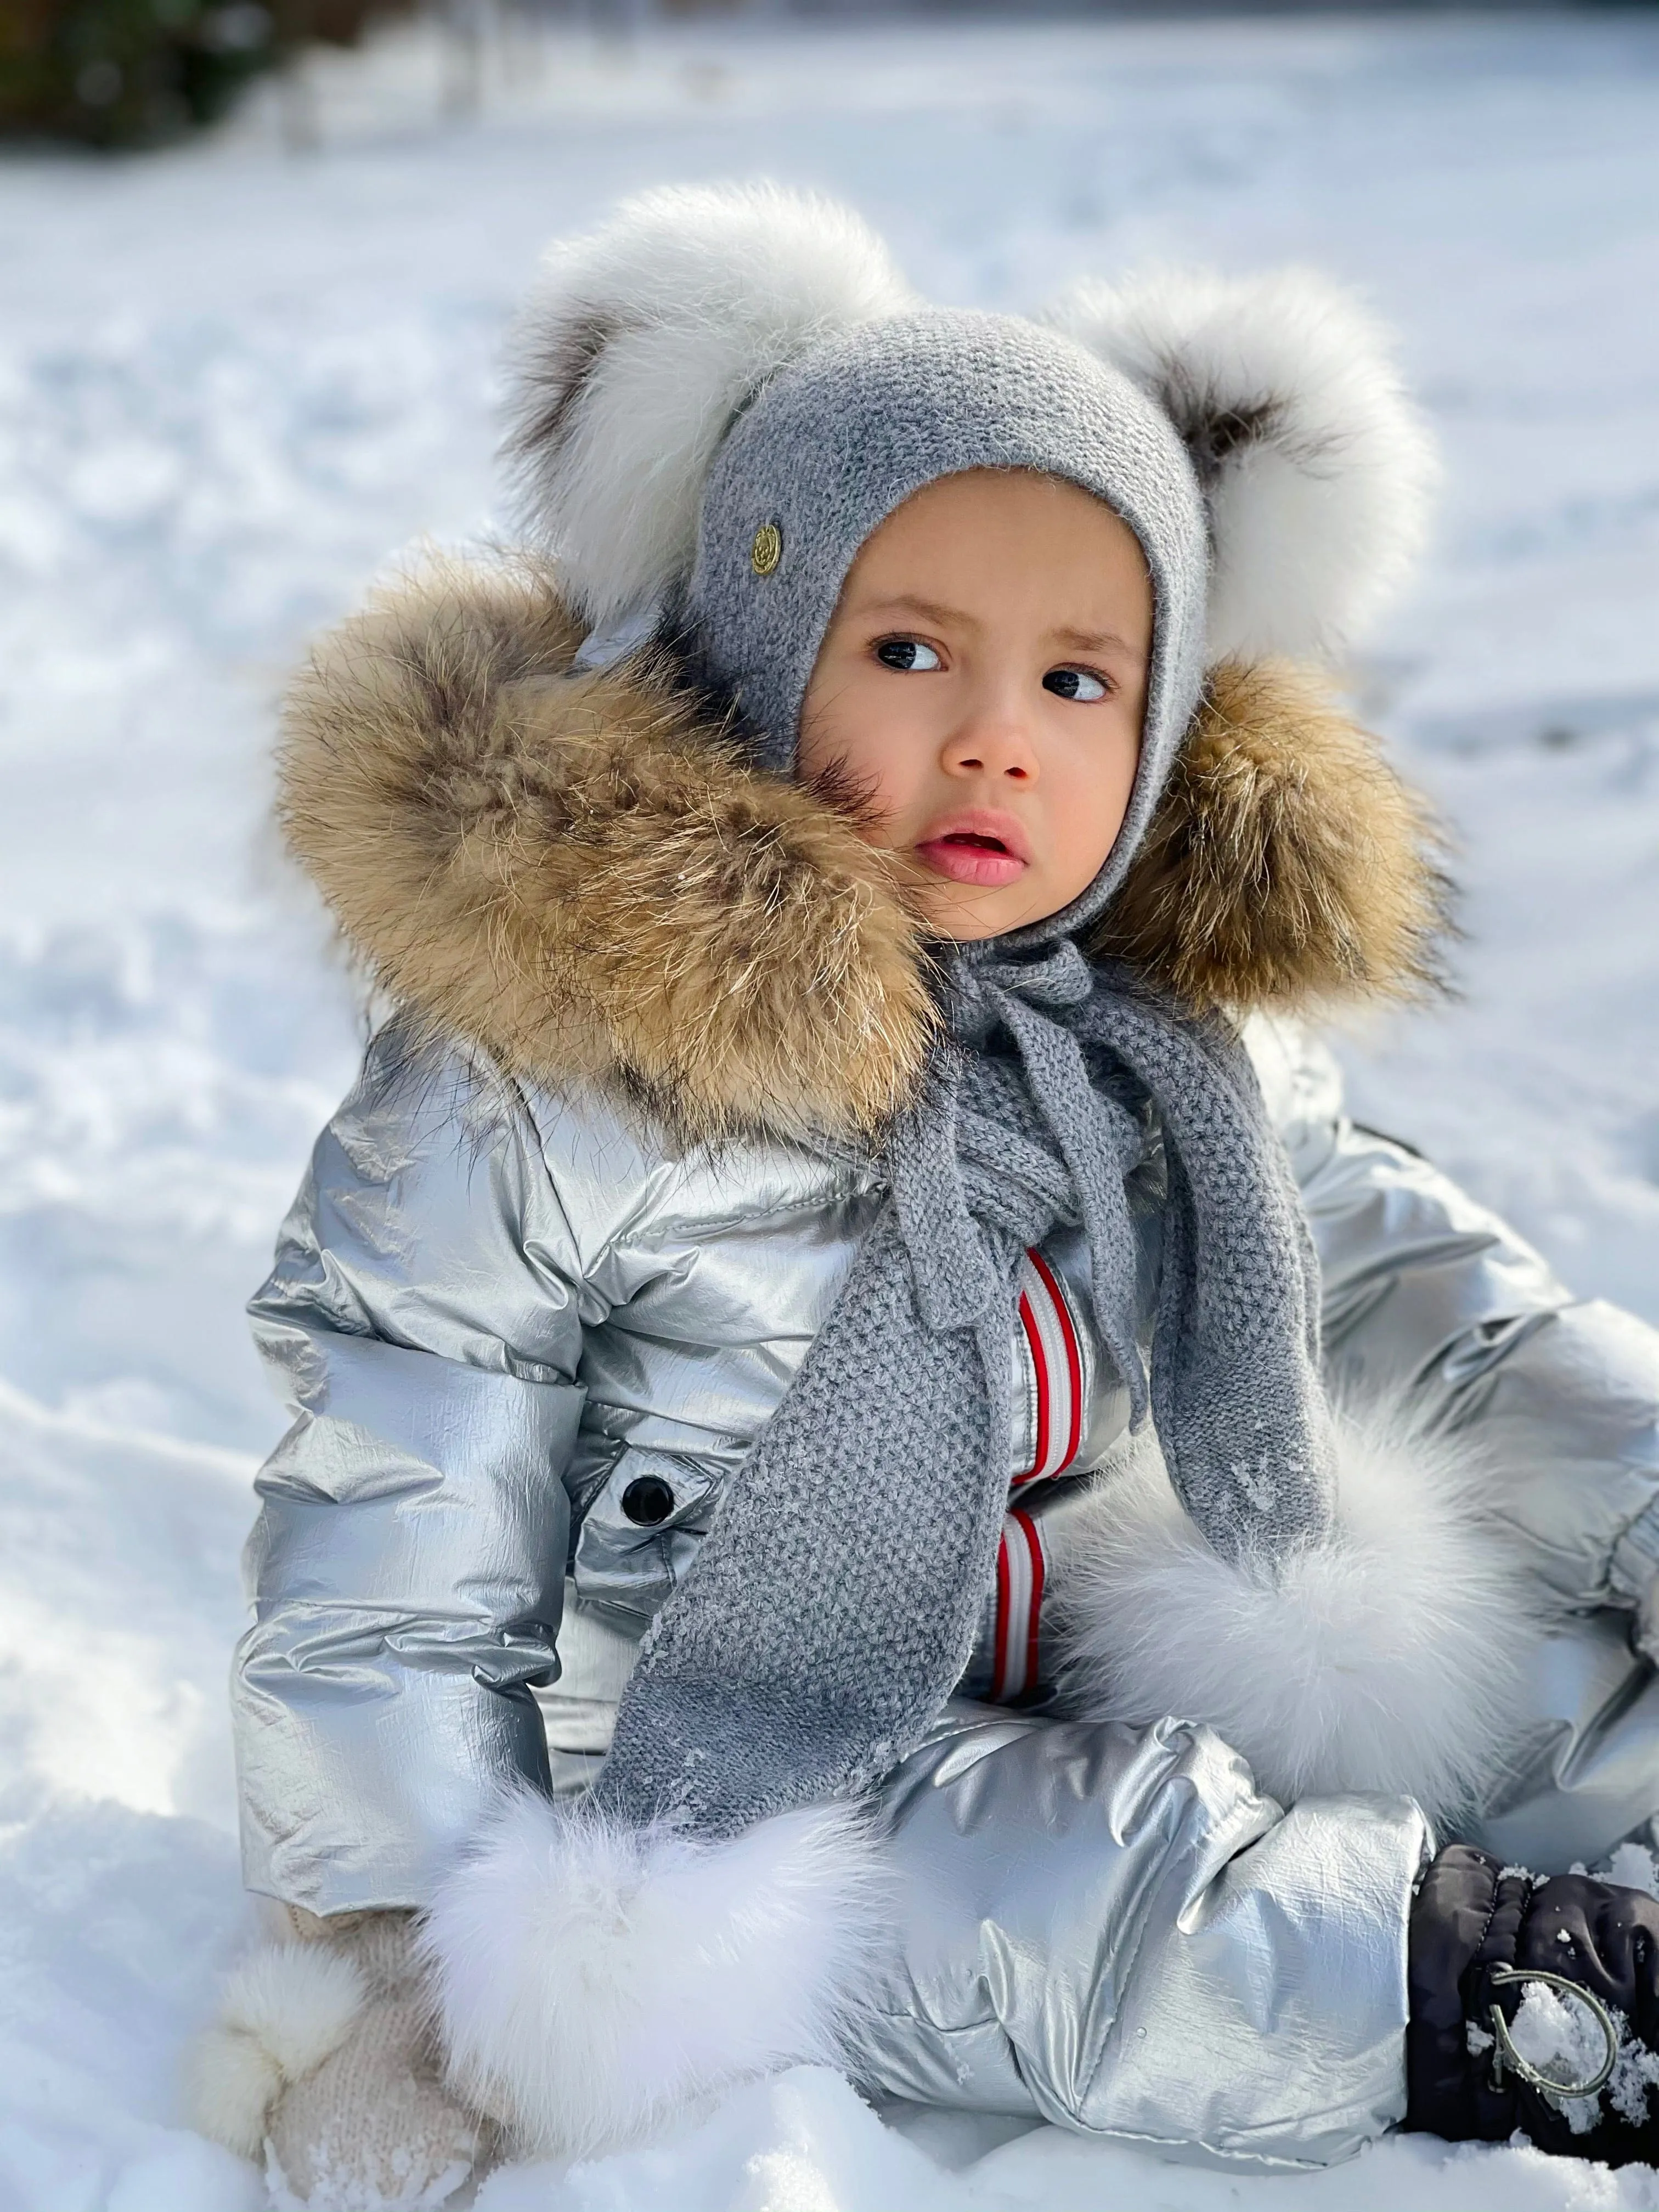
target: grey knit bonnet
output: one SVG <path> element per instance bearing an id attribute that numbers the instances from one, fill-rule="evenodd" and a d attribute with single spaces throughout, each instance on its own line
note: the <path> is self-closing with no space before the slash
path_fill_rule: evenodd
<path id="1" fill-rule="evenodd" d="M 913 493 L 940 477 L 974 469 L 1029 470 L 1066 478 L 1104 500 L 1137 534 L 1154 590 L 1154 638 L 1140 763 L 1127 815 L 1110 860 L 1079 902 L 1045 926 L 1049 934 L 1078 925 L 1104 903 L 1139 844 L 1200 691 L 1208 554 L 1202 505 L 1191 461 L 1169 419 L 1122 374 L 1062 336 L 1011 317 L 933 310 L 870 325 L 832 339 L 775 377 L 735 422 L 718 451 L 702 504 L 696 561 L 684 605 L 708 668 L 738 705 L 768 766 L 792 766 L 802 699 L 847 573 L 866 538 Z"/>
<path id="2" fill-rule="evenodd" d="M 1320 444 L 1287 391 L 1243 386 L 1237 343 L 1167 343 L 1170 313 L 1125 317 L 1092 294 L 1069 313 L 1078 337 L 1009 318 L 915 308 L 861 225 L 823 204 L 757 192 L 657 194 L 556 261 L 522 338 L 516 447 L 531 506 L 593 628 L 589 659 L 665 628 L 693 637 L 705 672 L 738 708 L 761 766 L 788 772 L 805 687 L 848 568 L 873 529 L 922 485 L 972 468 L 1037 470 L 1101 496 L 1137 534 L 1152 581 L 1155 635 L 1140 763 L 1123 830 L 1094 884 L 1063 915 L 940 961 L 945 1036 L 925 1085 L 883 1144 L 887 1195 L 842 1289 L 679 1585 L 644 1637 L 591 1805 L 603 1815 L 725 1835 L 794 1806 L 867 1789 L 921 1738 L 968 1662 L 1006 1505 L 1013 1425 L 1009 1353 L 1022 1258 L 1063 1225 L 1084 1230 L 1097 1334 L 1139 1421 L 1151 1415 L 1179 1499 L 1223 1559 L 1275 1563 L 1325 1535 L 1332 1514 L 1334 1437 L 1319 1378 L 1318 1276 L 1288 1170 L 1238 1038 L 1083 955 L 1074 931 L 1110 896 L 1146 827 L 1217 648 L 1271 645 L 1273 610 L 1332 629 L 1347 550 L 1349 613 L 1359 597 L 1352 540 L 1377 409 L 1351 408 Z M 1158 1310 L 1146 1361 L 1125 1182 L 1144 1154 L 1148 1112 L 1162 1133 L 1166 1180 Z M 1238 337 L 1239 303 L 1216 287 L 1178 301 Z M 1288 563 L 1283 542 L 1300 495 L 1304 530 Z"/>

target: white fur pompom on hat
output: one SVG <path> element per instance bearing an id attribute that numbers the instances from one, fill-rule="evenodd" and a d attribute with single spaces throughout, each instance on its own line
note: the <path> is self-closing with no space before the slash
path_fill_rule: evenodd
<path id="1" fill-rule="evenodd" d="M 1084 279 L 1051 304 L 1042 318 L 1119 369 L 1163 407 L 1183 437 L 1206 497 L 1214 545 L 1206 650 L 1210 661 L 1326 655 L 1358 635 L 1405 576 L 1423 538 L 1438 466 L 1430 434 L 1404 392 L 1385 333 L 1352 295 L 1310 270 L 1288 269 L 1245 279 L 1173 270 L 1151 270 L 1118 286 Z"/>
<path id="2" fill-rule="evenodd" d="M 696 561 L 700 511 L 717 452 L 777 375 L 862 328 L 933 313 L 910 292 L 878 238 L 848 208 L 765 185 L 664 188 L 627 201 L 600 231 L 552 246 L 512 347 L 507 446 L 524 522 L 559 562 L 568 598 L 596 632 L 622 633 L 685 586 Z M 1080 281 L 1035 319 L 1154 402 L 1183 443 L 1206 511 L 1211 556 L 1205 660 L 1330 655 L 1350 643 L 1404 576 L 1421 538 L 1437 467 L 1427 429 L 1406 398 L 1385 333 L 1352 295 L 1313 272 L 1292 269 L 1239 279 L 1162 269 L 1120 283 Z M 1029 380 L 1012 414 L 1022 421 L 1056 407 L 1051 445 L 1072 434 L 1060 398 Z M 999 321 L 1011 346 L 1018 319 L 979 319 L 988 344 Z M 878 438 L 868 466 L 879 474 L 886 447 Z"/>
<path id="3" fill-rule="evenodd" d="M 735 413 L 771 374 L 826 336 L 908 309 L 915 302 L 882 244 L 853 211 L 822 199 L 762 185 L 739 188 L 664 188 L 629 199 L 598 234 L 553 245 L 515 331 L 507 446 L 526 520 L 559 556 L 572 598 L 596 629 L 647 605 L 689 572 L 694 555 L 699 504 L 709 464 Z"/>

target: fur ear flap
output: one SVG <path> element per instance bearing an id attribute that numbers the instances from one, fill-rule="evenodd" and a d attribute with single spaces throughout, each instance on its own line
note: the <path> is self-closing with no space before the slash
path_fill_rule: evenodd
<path id="1" fill-rule="evenodd" d="M 599 234 L 554 246 L 515 334 L 507 445 L 526 521 L 559 559 L 564 587 L 591 624 L 604 629 L 649 605 L 690 571 L 706 471 L 732 419 L 771 374 L 832 331 L 904 310 L 912 298 L 878 238 L 846 208 L 760 185 L 746 188 L 666 188 L 631 198 Z"/>
<path id="2" fill-rule="evenodd" d="M 1211 660 L 1329 653 L 1350 641 L 1402 579 L 1421 541 L 1437 467 L 1428 430 L 1406 398 L 1384 333 L 1352 295 L 1312 272 L 1293 269 L 1248 279 L 1158 270 L 1116 288 L 1085 279 L 1054 301 L 1042 318 L 1124 372 L 1169 413 L 1186 442 L 1209 507 L 1214 549 L 1207 647 Z"/>

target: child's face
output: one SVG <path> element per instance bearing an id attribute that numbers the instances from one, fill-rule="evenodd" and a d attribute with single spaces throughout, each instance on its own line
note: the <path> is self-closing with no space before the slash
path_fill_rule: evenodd
<path id="1" fill-rule="evenodd" d="M 941 936 L 965 941 L 995 936 L 1057 913 L 1089 886 L 1109 854 L 1125 816 L 1138 763 L 1152 629 L 1152 589 L 1136 537 L 1102 501 L 1066 482 L 1030 473 L 976 471 L 938 480 L 908 499 L 868 538 L 850 570 L 810 681 L 802 712 L 799 775 L 842 781 L 867 806 L 870 842 L 913 860 L 927 918 Z"/>

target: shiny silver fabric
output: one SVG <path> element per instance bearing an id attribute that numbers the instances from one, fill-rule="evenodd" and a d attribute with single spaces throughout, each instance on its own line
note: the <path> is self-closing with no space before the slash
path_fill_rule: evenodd
<path id="1" fill-rule="evenodd" d="M 1352 1798 L 1309 1801 L 1286 1812 L 1255 1791 L 1244 1765 L 1210 1729 L 1059 1723 L 955 1706 L 884 1789 L 904 1901 L 902 1954 L 886 1973 L 854 2054 L 866 2084 L 880 2094 L 1024 2116 L 1151 2143 L 1190 2158 L 1280 2167 L 1328 2163 L 1350 2154 L 1403 2115 L 1406 1918 L 1430 1840 L 1423 1817 L 1409 1802 Z"/>
<path id="2" fill-rule="evenodd" d="M 252 1318 L 297 1419 L 260 1480 L 265 1503 L 248 1551 L 257 1619 L 239 1651 L 234 1689 L 249 1886 L 319 1911 L 417 1904 L 504 1776 L 578 1787 L 601 1753 L 635 1638 L 684 1571 L 729 1475 L 781 1396 L 842 1280 L 878 1197 L 859 1172 L 782 1145 L 671 1158 L 607 1111 L 477 1080 L 459 1057 L 414 1053 L 395 1027 L 372 1047 L 361 1083 L 324 1134 Z M 1357 1800 L 1273 1808 L 1213 1737 L 953 1715 L 948 1729 L 989 1729 L 947 1756 L 935 1739 L 890 1784 L 897 1849 L 916 1872 L 888 2024 L 869 2049 L 871 2085 L 1273 2161 L 1334 2158 L 1399 2114 L 1405 1917 L 1423 1836 L 1414 1809 Z M 1574 1304 L 1534 1255 L 1415 1156 L 1344 1121 L 1333 1066 L 1292 1030 L 1261 1027 L 1251 1041 L 1321 1248 L 1332 1368 L 1364 1386 L 1404 1381 L 1449 1423 L 1476 1422 L 1498 1442 L 1505 1510 L 1557 1589 L 1577 1607 L 1540 1665 L 1534 1753 L 1486 1820 L 1483 1839 L 1542 1869 L 1595 1857 L 1659 1810 L 1659 1692 L 1630 1632 L 1651 1641 L 1659 1534 L 1659 1338 L 1609 1309 Z M 1087 1382 L 1082 1471 L 1098 1463 L 1123 1431 L 1127 1405 L 1072 1297 Z M 1132 1192 L 1148 1316 L 1157 1279 L 1155 1149 Z M 647 1527 L 624 1501 L 643 1477 L 665 1486 L 667 1516 Z M 1061 1285 L 1081 1283 L 1085 1255 L 1074 1237 L 1046 1253 Z M 1078 1478 L 1021 1501 L 1063 1516 Z M 1017 1402 L 1035 1407 L 1027 1352 L 1016 1336 Z M 983 1651 L 963 1687 L 984 1687 Z"/>
<path id="3" fill-rule="evenodd" d="M 246 1875 L 251 1885 L 319 1911 L 420 1902 L 504 1773 L 546 1771 L 532 1688 L 554 1676 L 567 1565 L 578 1603 L 598 1622 L 636 1638 L 686 1568 L 725 1483 L 781 1399 L 844 1279 L 879 1196 L 855 1170 L 781 1145 L 669 1159 L 603 1107 L 513 1094 L 471 1077 L 460 1059 L 411 1052 L 395 1028 L 372 1047 L 361 1082 L 325 1131 L 252 1313 L 259 1345 L 299 1417 L 258 1480 L 265 1504 L 247 1556 L 258 1620 L 240 1648 L 234 1681 Z M 1127 1424 L 1127 1395 L 1085 1330 L 1081 1294 L 1070 1297 L 1087 1382 L 1083 1463 L 1096 1464 Z M 1148 1313 L 1157 1279 L 1156 1157 L 1130 1181 Z M 1036 1400 L 1023 1340 L 1011 1335 L 1017 1413 L 1011 1474 L 1031 1460 Z M 1046 1255 L 1063 1285 L 1086 1280 L 1087 1250 L 1070 1231 Z M 635 1485 L 654 1477 L 672 1499 L 665 1516 L 642 1526 L 627 1503 Z M 966 1680 L 989 1679 L 982 1648 Z"/>
<path id="4" fill-rule="evenodd" d="M 1532 1668 L 1535 1725 L 1504 1788 L 1465 1838 L 1544 1873 L 1599 1861 L 1625 1838 L 1644 1832 L 1659 1808 L 1659 1333 L 1603 1302 L 1575 1300 L 1534 1251 L 1414 1152 L 1346 1120 L 1335 1063 L 1292 1024 L 1254 1024 L 1250 1039 L 1259 1073 L 1292 1160 L 1322 1264 L 1327 1363 L 1338 1382 L 1362 1392 L 1404 1386 L 1450 1428 L 1479 1427 L 1498 1487 L 1494 1501 L 1525 1541 L 1533 1565 L 1571 1608 Z"/>

